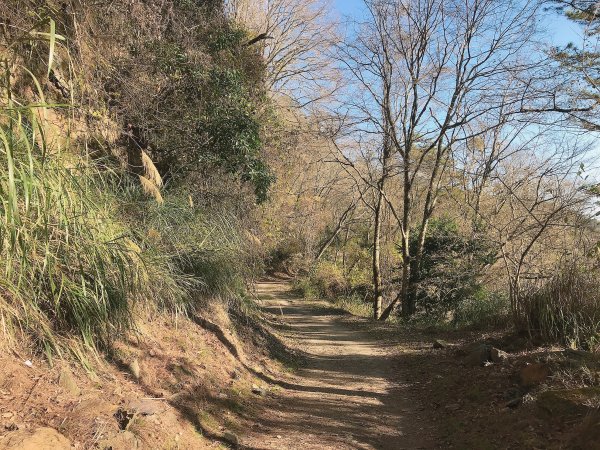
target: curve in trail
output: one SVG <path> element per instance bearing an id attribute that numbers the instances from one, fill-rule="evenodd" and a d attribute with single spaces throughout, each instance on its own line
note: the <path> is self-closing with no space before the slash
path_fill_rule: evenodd
<path id="1" fill-rule="evenodd" d="M 423 411 L 415 405 L 410 393 L 410 387 L 398 379 L 399 366 L 398 343 L 377 337 L 369 328 L 369 320 L 350 320 L 352 316 L 331 308 L 323 303 L 311 302 L 293 295 L 288 282 L 260 282 L 256 287 L 263 311 L 277 316 L 287 324 L 282 333 L 289 344 L 302 350 L 308 357 L 305 365 L 279 385 L 284 387 L 274 395 L 260 411 L 253 428 L 243 441 L 249 449 L 407 449 L 434 448 L 428 423 L 420 417 Z"/>

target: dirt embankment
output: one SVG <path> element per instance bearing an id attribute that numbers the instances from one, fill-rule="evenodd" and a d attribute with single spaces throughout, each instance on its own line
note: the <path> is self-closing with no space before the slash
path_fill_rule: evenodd
<path id="1" fill-rule="evenodd" d="M 323 302 L 309 302 L 292 294 L 288 282 L 272 281 L 258 284 L 256 290 L 262 322 L 255 318 L 234 324 L 224 319 L 177 319 L 163 317 L 139 325 L 137 333 L 117 344 L 113 353 L 93 361 L 95 373 L 87 373 L 79 366 L 58 361 L 51 368 L 44 359 L 31 357 L 23 349 L 0 354 L 0 449 L 136 449 L 201 449 L 221 446 L 254 449 L 400 449 L 469 448 L 477 449 L 600 448 L 597 408 L 600 397 L 592 363 L 586 355 L 554 349 L 525 349 L 516 341 L 473 333 L 424 334 L 351 316 Z M 509 351 L 496 361 L 478 359 L 490 345 Z M 522 374 L 532 377 L 524 382 Z"/>
<path id="2" fill-rule="evenodd" d="M 258 284 L 257 292 L 266 327 L 228 328 L 205 320 L 180 320 L 175 328 L 169 318 L 140 325 L 137 335 L 119 343 L 110 358 L 93 362 L 100 365 L 93 375 L 63 363 L 50 367 L 43 359 L 14 354 L 0 357 L 4 369 L 0 375 L 0 448 L 37 439 L 49 428 L 58 432 L 78 448 L 169 448 L 198 449 L 220 445 L 258 449 L 429 448 L 433 445 L 432 428 L 399 376 L 396 342 L 372 333 L 367 321 L 350 316 L 323 303 L 309 302 L 289 294 L 290 286 L 283 281 Z M 272 360 L 274 354 L 283 357 L 284 364 Z"/>
<path id="3" fill-rule="evenodd" d="M 33 356 L 24 349 L 12 350 L 0 354 L 0 449 L 34 448 L 38 450 L 72 448 L 84 449 L 93 448 L 119 450 L 142 449 L 201 449 L 224 445 L 235 446 L 244 429 L 244 416 L 249 415 L 260 397 L 252 392 L 254 384 L 261 382 L 252 371 L 268 373 L 279 368 L 257 345 L 240 345 L 234 324 L 223 321 L 218 326 L 211 320 L 159 317 L 149 322 L 138 323 L 138 330 L 127 339 L 117 342 L 112 353 L 89 361 L 94 368 L 94 372 L 86 372 L 80 364 L 56 360 L 51 367 L 43 356 Z M 56 442 L 50 439 L 48 433 L 58 436 Z M 38 442 L 47 442 L 47 447 L 40 447 Z M 250 333 L 247 329 L 239 328 L 240 333 Z M 57 442 L 66 442 L 62 447 Z"/>

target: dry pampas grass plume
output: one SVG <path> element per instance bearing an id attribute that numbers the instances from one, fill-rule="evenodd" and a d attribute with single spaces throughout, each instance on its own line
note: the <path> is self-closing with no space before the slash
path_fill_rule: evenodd
<path id="1" fill-rule="evenodd" d="M 162 187 L 163 183 L 162 179 L 157 169 L 148 154 L 142 150 L 141 152 L 142 162 L 144 170 L 144 175 L 139 175 L 140 182 L 145 193 L 154 197 L 157 203 L 161 204 L 165 203 L 160 192 L 160 187 Z"/>
<path id="2" fill-rule="evenodd" d="M 146 152 L 142 150 L 141 155 L 142 162 L 145 174 L 145 178 L 146 178 L 155 184 L 155 186 L 159 188 L 162 187 L 163 183 L 162 179 L 158 171 L 153 162 Z"/>
<path id="3" fill-rule="evenodd" d="M 152 181 L 145 177 L 140 175 L 139 178 L 143 189 L 146 194 L 154 197 L 157 203 L 161 204 L 165 203 L 159 189 Z"/>

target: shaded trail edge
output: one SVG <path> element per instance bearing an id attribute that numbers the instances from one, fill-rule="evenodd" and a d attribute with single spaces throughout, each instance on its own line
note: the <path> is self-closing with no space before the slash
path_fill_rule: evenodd
<path id="1" fill-rule="evenodd" d="M 257 409 L 255 422 L 243 440 L 244 447 L 254 449 L 427 449 L 436 448 L 433 429 L 409 384 L 402 381 L 403 344 L 393 330 L 376 329 L 371 321 L 353 316 L 332 308 L 326 303 L 303 299 L 293 294 L 290 283 L 285 281 L 264 281 L 256 284 L 256 293 L 263 312 L 282 325 L 275 325 L 278 333 L 290 347 L 302 351 L 305 356 L 305 365 L 283 380 L 271 380 L 275 386 L 267 401 Z"/>

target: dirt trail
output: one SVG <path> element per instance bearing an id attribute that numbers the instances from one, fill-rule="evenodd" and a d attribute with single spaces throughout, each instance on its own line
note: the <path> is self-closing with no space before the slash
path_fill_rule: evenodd
<path id="1" fill-rule="evenodd" d="M 244 444 L 253 449 L 411 449 L 436 447 L 430 424 L 423 416 L 425 408 L 420 408 L 410 393 L 410 386 L 400 379 L 398 344 L 373 334 L 368 320 L 359 320 L 321 303 L 307 301 L 291 294 L 289 284 L 284 282 L 262 282 L 256 288 L 264 311 L 276 316 L 282 324 L 279 328 L 287 343 L 300 349 L 307 355 L 306 364 L 287 380 L 278 384 L 283 387 L 267 402 L 257 419 L 257 424 L 244 440 Z"/>

